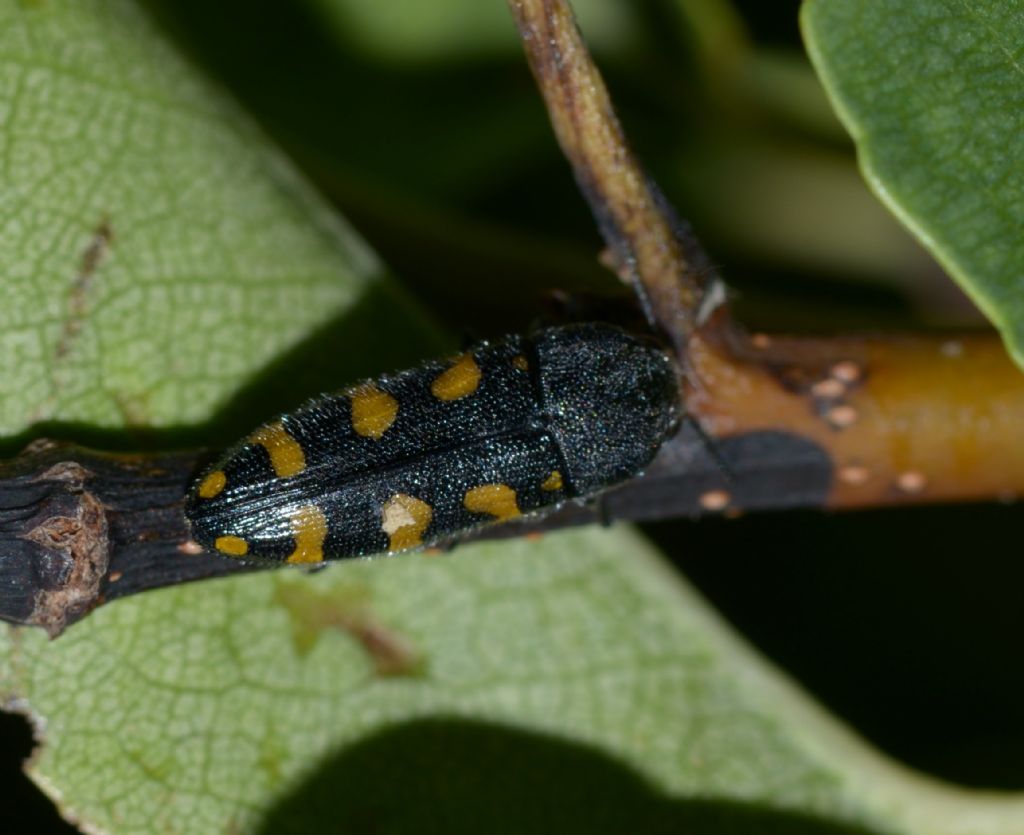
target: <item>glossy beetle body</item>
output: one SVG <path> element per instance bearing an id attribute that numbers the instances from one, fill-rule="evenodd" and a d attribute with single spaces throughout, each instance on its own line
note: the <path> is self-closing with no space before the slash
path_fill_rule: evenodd
<path id="1" fill-rule="evenodd" d="M 480 344 L 453 360 L 429 363 L 319 399 L 258 429 L 203 476 L 188 496 L 186 510 L 195 540 L 205 547 L 242 558 L 301 563 L 403 550 L 448 541 L 480 525 L 554 507 L 566 500 L 591 496 L 640 473 L 676 425 L 680 399 L 675 365 L 663 351 L 611 326 L 583 323 Z"/>

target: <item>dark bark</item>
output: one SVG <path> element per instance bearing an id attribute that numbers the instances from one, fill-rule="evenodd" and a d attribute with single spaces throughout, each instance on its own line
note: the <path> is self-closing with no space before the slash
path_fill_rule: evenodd
<path id="1" fill-rule="evenodd" d="M 37 442 L 16 458 L 0 466 L 0 620 L 40 626 L 54 636 L 98 606 L 135 593 L 181 583 L 274 567 L 273 563 L 249 563 L 203 551 L 192 542 L 182 508 L 185 491 L 206 455 L 190 452 L 144 455 L 103 453 L 71 445 Z M 783 433 L 765 432 L 724 440 L 711 455 L 705 441 L 688 425 L 664 447 L 647 474 L 587 504 L 569 503 L 553 514 L 486 528 L 472 535 L 473 539 L 519 535 L 602 521 L 659 519 L 730 510 L 822 505 L 832 476 L 827 456 L 814 445 Z"/>

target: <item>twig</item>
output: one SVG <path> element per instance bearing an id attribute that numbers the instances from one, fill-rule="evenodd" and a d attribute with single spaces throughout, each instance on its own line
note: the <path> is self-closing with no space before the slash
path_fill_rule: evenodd
<path id="1" fill-rule="evenodd" d="M 54 636 L 98 606 L 118 598 L 169 585 L 268 568 L 267 564 L 252 564 L 200 550 L 192 541 L 182 508 L 186 488 L 207 456 L 192 452 L 156 455 L 128 455 L 97 452 L 72 445 L 37 442 L 16 458 L 0 466 L 0 620 L 42 627 Z M 684 432 L 665 447 L 647 477 L 606 495 L 602 504 L 567 505 L 552 517 L 527 518 L 514 525 L 483 529 L 476 538 L 512 536 L 611 519 L 648 519 L 700 514 L 709 510 L 705 495 L 722 489 L 725 477 L 699 438 Z M 729 489 L 749 507 L 819 505 L 824 499 L 829 479 L 828 458 L 808 443 L 771 432 L 755 433 L 733 440 L 723 448 L 734 471 Z M 779 471 L 799 472 L 798 487 L 784 496 L 778 490 Z"/>
<path id="2" fill-rule="evenodd" d="M 569 503 L 553 515 L 481 530 L 475 538 L 516 536 L 608 520 L 636 521 L 799 507 L 855 508 L 890 504 L 1014 497 L 1024 492 L 1024 450 L 1018 442 L 1020 414 L 1024 414 L 1024 380 L 994 337 L 835 339 L 754 338 L 744 345 L 718 346 L 703 341 L 691 359 L 706 386 L 702 398 L 689 404 L 717 436 L 715 457 L 689 426 L 664 446 L 646 475 L 586 504 Z M 37 442 L 15 459 L 0 466 L 0 620 L 43 626 L 53 635 L 105 602 L 154 588 L 264 568 L 195 549 L 182 513 L 183 493 L 206 457 L 194 452 L 143 456 L 93 452 L 76 446 Z"/>
<path id="3" fill-rule="evenodd" d="M 814 444 L 830 459 L 833 476 L 825 505 L 835 508 L 863 507 L 937 501 L 1010 500 L 1024 493 L 1024 446 L 1020 442 L 1020 415 L 1024 413 L 1024 378 L 995 335 L 800 338 L 742 334 L 728 329 L 729 342 L 704 339 L 691 343 L 690 364 L 703 384 L 691 393 L 686 407 L 713 436 L 721 438 L 754 432 L 784 431 Z"/>
<path id="4" fill-rule="evenodd" d="M 904 502 L 1016 497 L 1024 484 L 1024 452 L 1016 425 L 1024 405 L 1024 378 L 1008 360 L 999 342 L 990 336 L 943 339 L 912 337 L 812 339 L 750 337 L 730 319 L 718 278 L 707 279 L 705 254 L 646 176 L 628 148 L 604 86 L 575 25 L 567 0 L 509 0 L 556 134 L 623 275 L 647 303 L 650 315 L 670 337 L 686 373 L 688 415 L 719 445 L 750 432 L 775 432 L 805 439 L 829 458 L 832 477 L 826 504 L 841 507 Z"/>
<path id="5" fill-rule="evenodd" d="M 686 411 L 714 438 L 714 455 L 692 424 L 666 443 L 646 475 L 584 505 L 570 503 L 553 515 L 482 530 L 477 538 L 516 535 L 611 519 L 641 520 L 798 507 L 855 507 L 908 502 L 1014 497 L 1024 491 L 1024 447 L 1019 442 L 1019 417 L 1024 411 L 1024 380 L 993 336 L 947 339 L 916 337 L 805 339 L 747 335 L 732 324 L 717 298 L 703 252 L 640 169 L 627 147 L 604 88 L 576 30 L 566 3 L 555 0 L 510 0 L 558 135 L 623 276 L 637 289 L 657 325 L 672 341 L 692 378 Z M 38 441 L 15 460 L 0 465 L 0 620 L 42 626 L 53 636 L 103 603 L 153 588 L 264 568 L 202 551 L 191 541 L 182 510 L 183 497 L 203 458 L 200 454 L 116 455 Z"/>
<path id="6" fill-rule="evenodd" d="M 677 355 L 685 358 L 687 341 L 719 295 L 713 292 L 717 285 L 711 263 L 688 228 L 677 217 L 645 173 L 630 150 L 604 84 L 577 27 L 568 3 L 561 0 L 509 0 L 532 70 L 545 101 L 555 133 L 608 246 L 616 273 L 636 291 L 649 317 L 675 346 Z"/>

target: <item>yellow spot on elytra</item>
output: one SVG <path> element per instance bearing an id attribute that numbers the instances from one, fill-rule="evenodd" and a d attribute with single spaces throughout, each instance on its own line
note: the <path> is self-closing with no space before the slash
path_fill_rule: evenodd
<path id="1" fill-rule="evenodd" d="M 522 514 L 517 504 L 515 490 L 504 484 L 486 484 L 469 489 L 466 493 L 464 499 L 464 507 L 471 512 L 488 514 L 500 520 L 509 519 Z"/>
<path id="2" fill-rule="evenodd" d="M 292 477 L 302 472 L 305 467 L 305 456 L 299 443 L 290 435 L 281 422 L 277 421 L 261 427 L 251 436 L 250 441 L 263 446 L 269 454 L 271 465 L 276 476 L 282 478 Z"/>
<path id="3" fill-rule="evenodd" d="M 473 393 L 478 387 L 481 377 L 481 371 L 471 353 L 465 353 L 452 366 L 438 376 L 431 384 L 431 392 L 440 400 L 449 401 L 465 397 Z"/>
<path id="4" fill-rule="evenodd" d="M 244 539 L 234 536 L 221 536 L 216 539 L 214 545 L 217 551 L 233 556 L 245 556 L 248 552 L 248 544 Z"/>
<path id="5" fill-rule="evenodd" d="M 558 470 L 553 470 L 546 480 L 541 485 L 541 489 L 547 491 L 554 491 L 562 489 L 563 485 L 563 480 L 561 474 Z"/>
<path id="6" fill-rule="evenodd" d="M 318 563 L 324 560 L 323 544 L 327 534 L 327 521 L 322 511 L 314 504 L 302 506 L 291 515 L 291 523 L 293 534 L 295 538 L 295 549 L 286 559 L 287 563 L 296 564 Z"/>
<path id="7" fill-rule="evenodd" d="M 389 551 L 394 552 L 416 547 L 422 544 L 422 537 L 432 518 L 432 509 L 429 504 L 406 494 L 398 493 L 391 497 L 382 507 L 382 530 L 389 535 Z"/>
<path id="8" fill-rule="evenodd" d="M 349 394 L 352 408 L 352 427 L 358 435 L 378 440 L 392 425 L 398 413 L 399 405 L 396 399 L 388 393 L 382 391 L 371 383 L 365 383 L 353 389 Z"/>
<path id="9" fill-rule="evenodd" d="M 226 485 L 227 480 L 224 472 L 220 470 L 216 470 L 204 477 L 200 483 L 197 492 L 199 497 L 203 499 L 210 499 L 215 497 L 223 490 Z"/>
<path id="10" fill-rule="evenodd" d="M 527 359 L 524 355 L 520 354 L 513 357 L 512 363 L 516 368 L 526 372 L 529 368 L 529 364 Z"/>

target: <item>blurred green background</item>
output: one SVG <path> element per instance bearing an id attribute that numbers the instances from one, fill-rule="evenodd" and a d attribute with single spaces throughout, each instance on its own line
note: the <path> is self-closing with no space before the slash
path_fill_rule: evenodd
<path id="1" fill-rule="evenodd" d="M 526 329 L 540 317 L 552 289 L 581 293 L 622 293 L 596 260 L 601 241 L 555 143 L 502 0 L 294 0 L 290 3 L 244 0 L 147 0 L 147 5 L 184 52 L 222 83 L 370 242 L 416 299 L 453 333 L 476 337 Z M 576 0 L 581 21 L 635 148 L 680 213 L 690 220 L 734 291 L 739 317 L 756 328 L 811 331 L 984 326 L 978 314 L 868 192 L 857 172 L 850 143 L 835 120 L 801 51 L 796 3 L 710 0 Z M 844 514 L 795 513 L 650 525 L 648 533 L 746 636 L 828 707 L 884 751 L 914 767 L 966 786 L 1024 788 L 1024 677 L 1017 657 L 1024 616 L 1019 600 L 1024 570 L 1010 548 L 1019 512 L 996 505 Z M 64 825 L 17 769 L 31 747 L 23 720 L 5 715 L 1 721 L 7 802 L 39 816 L 24 831 L 61 831 Z"/>

